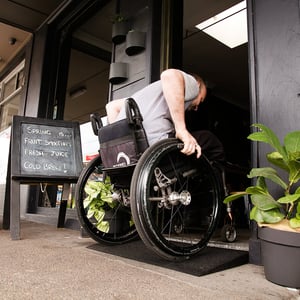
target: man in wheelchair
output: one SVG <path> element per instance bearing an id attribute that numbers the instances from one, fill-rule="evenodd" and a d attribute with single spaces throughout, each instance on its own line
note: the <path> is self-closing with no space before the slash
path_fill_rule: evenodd
<path id="1" fill-rule="evenodd" d="M 179 260 L 186 259 L 198 253 L 206 246 L 218 223 L 223 191 L 220 180 L 211 162 L 224 161 L 224 153 L 222 143 L 211 133 L 207 131 L 188 132 L 185 120 L 185 110 L 197 110 L 200 103 L 204 101 L 207 91 L 203 81 L 198 75 L 190 75 L 177 69 L 169 69 L 161 73 L 161 79 L 140 90 L 129 98 L 110 101 L 106 106 L 109 125 L 103 126 L 100 118 L 95 116 L 91 118 L 93 129 L 98 136 L 100 144 L 100 153 L 83 171 L 79 179 L 76 190 L 76 206 L 81 224 L 91 237 L 97 241 L 112 244 L 124 243 L 135 239 L 137 235 L 142 239 L 146 246 L 167 260 Z M 122 162 L 126 156 L 126 163 Z"/>
<path id="2" fill-rule="evenodd" d="M 214 161 L 224 161 L 225 158 L 223 146 L 216 136 L 208 131 L 203 130 L 191 133 L 187 129 L 185 119 L 185 110 L 197 110 L 201 102 L 204 102 L 207 92 L 206 85 L 201 77 L 195 74 L 191 75 L 176 69 L 167 69 L 161 73 L 161 79 L 153 83 L 142 89 L 131 96 L 137 104 L 143 117 L 143 124 L 148 140 L 149 146 L 160 140 L 170 137 L 175 137 L 179 139 L 183 142 L 184 146 L 181 152 L 187 155 L 190 155 L 196 152 L 198 159 L 203 151 L 209 160 Z M 125 109 L 125 102 L 126 98 L 110 101 L 106 106 L 108 121 L 110 123 L 126 118 Z"/>

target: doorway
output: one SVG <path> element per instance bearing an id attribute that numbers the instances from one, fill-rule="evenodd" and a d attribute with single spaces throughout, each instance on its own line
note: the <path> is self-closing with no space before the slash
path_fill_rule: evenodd
<path id="1" fill-rule="evenodd" d="M 237 0 L 226 0 L 216 3 L 206 0 L 193 1 L 189 0 L 184 0 L 183 33 L 183 49 L 182 66 L 184 70 L 201 74 L 207 82 L 209 93 L 207 99 L 201 106 L 198 112 L 192 112 L 189 126 L 198 129 L 208 129 L 215 133 L 224 144 L 227 160 L 246 169 L 250 166 L 250 144 L 246 138 L 249 133 L 250 112 L 248 63 L 248 44 L 246 43 L 231 49 L 199 30 L 194 26 L 204 20 L 241 1 Z M 115 13 L 115 1 L 111 1 L 83 23 L 72 33 L 72 41 L 65 100 L 63 119 L 67 121 L 78 121 L 82 124 L 88 122 L 90 113 L 98 112 L 101 116 L 105 116 L 105 106 L 107 102 L 110 88 L 108 80 L 109 66 L 113 49 L 111 39 L 112 17 Z M 236 220 L 239 227 L 248 227 L 248 218 L 245 214 L 245 206 L 242 202 L 236 209 Z M 239 186 L 246 177 L 238 174 L 234 176 L 233 184 Z"/>
<path id="2" fill-rule="evenodd" d="M 190 0 L 184 0 L 183 37 L 183 53 L 182 64 L 185 71 L 199 74 L 205 81 L 208 88 L 208 94 L 206 100 L 200 106 L 197 112 L 193 111 L 189 112 L 186 119 L 190 130 L 208 130 L 214 133 L 224 145 L 227 160 L 233 168 L 226 173 L 226 187 L 229 192 L 241 190 L 248 184 L 247 175 L 250 168 L 251 157 L 250 142 L 247 138 L 250 132 L 250 108 L 249 85 L 248 54 L 248 42 L 235 47 L 231 48 L 195 26 L 208 19 L 241 2 L 232 0 L 223 1 L 217 5 L 207 0 L 194 1 Z M 237 230 L 237 241 L 243 241 L 243 247 L 248 244 L 249 231 L 249 203 L 241 199 L 232 205 L 233 223 Z M 227 220 L 226 208 L 224 204 L 224 211 L 220 224 L 221 228 Z M 215 241 L 219 241 L 218 235 Z M 237 242 L 237 248 L 241 245 Z"/>

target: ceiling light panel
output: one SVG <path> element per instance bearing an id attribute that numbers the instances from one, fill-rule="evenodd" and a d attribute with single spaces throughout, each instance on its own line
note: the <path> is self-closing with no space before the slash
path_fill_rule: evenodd
<path id="1" fill-rule="evenodd" d="M 236 5 L 199 24 L 195 26 L 204 32 L 209 35 L 218 40 L 227 46 L 233 48 L 245 43 L 248 41 L 247 34 L 247 20 L 246 5 L 246 1 L 242 1 Z"/>

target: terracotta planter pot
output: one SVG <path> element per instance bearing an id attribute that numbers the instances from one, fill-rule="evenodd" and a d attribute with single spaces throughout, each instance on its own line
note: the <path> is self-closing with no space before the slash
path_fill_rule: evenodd
<path id="1" fill-rule="evenodd" d="M 128 63 L 116 62 L 115 63 L 111 63 L 110 67 L 109 76 L 109 81 L 113 84 L 119 84 L 127 80 L 128 78 Z"/>
<path id="2" fill-rule="evenodd" d="M 300 233 L 294 232 L 290 232 L 274 229 L 273 228 L 259 227 L 258 230 L 258 236 L 261 240 L 261 244 L 262 262 L 263 262 L 266 279 L 274 283 L 284 286 L 294 288 L 300 288 Z"/>
<path id="3" fill-rule="evenodd" d="M 128 32 L 126 38 L 126 48 L 125 50 L 126 54 L 130 56 L 138 54 L 144 50 L 145 48 L 145 39 L 146 35 L 145 32 L 142 32 L 134 30 Z"/>

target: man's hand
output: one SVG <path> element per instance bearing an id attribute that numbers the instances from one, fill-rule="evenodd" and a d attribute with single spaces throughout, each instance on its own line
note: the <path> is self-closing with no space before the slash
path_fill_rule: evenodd
<path id="1" fill-rule="evenodd" d="M 176 137 L 181 140 L 184 144 L 184 148 L 180 151 L 183 153 L 187 155 L 190 155 L 196 152 L 197 153 L 197 157 L 198 159 L 201 155 L 201 148 L 198 144 L 195 138 L 186 130 L 183 131 L 177 132 L 176 133 Z"/>

